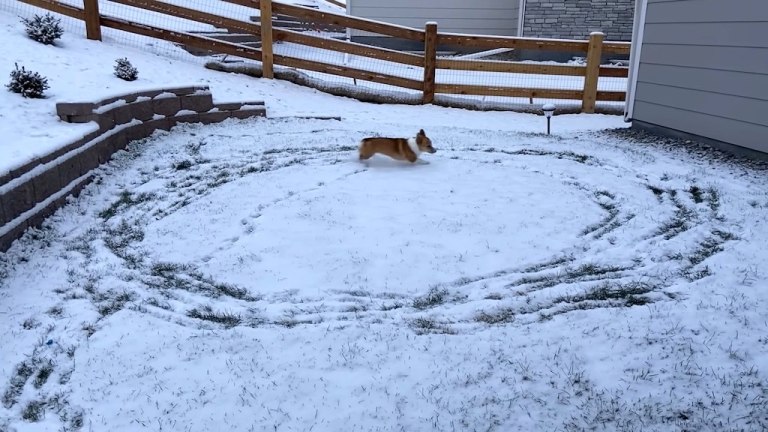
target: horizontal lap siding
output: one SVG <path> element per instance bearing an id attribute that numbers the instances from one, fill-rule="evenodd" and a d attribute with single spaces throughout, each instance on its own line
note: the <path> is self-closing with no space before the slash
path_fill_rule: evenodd
<path id="1" fill-rule="evenodd" d="M 446 32 L 516 36 L 517 31 L 519 0 L 398 0 L 394 1 L 376 0 L 350 0 L 349 8 L 351 15 L 422 29 L 427 21 L 437 21 L 439 31 Z"/>
<path id="2" fill-rule="evenodd" d="M 639 120 L 671 129 L 697 135 L 716 140 L 767 153 L 765 132 L 766 127 L 750 123 L 745 123 L 734 120 L 691 111 L 683 111 L 677 108 L 637 101 L 635 106 L 635 110 L 644 112 L 642 118 L 634 116 Z M 675 117 L 675 122 L 671 125 L 667 120 L 671 117 Z"/>
<path id="3" fill-rule="evenodd" d="M 768 76 L 768 0 L 648 0 L 633 115 L 634 119 L 768 153 Z"/>

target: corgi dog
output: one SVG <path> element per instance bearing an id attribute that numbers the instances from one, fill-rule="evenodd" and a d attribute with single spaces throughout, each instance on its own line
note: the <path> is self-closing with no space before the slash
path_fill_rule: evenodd
<path id="1" fill-rule="evenodd" d="M 362 161 L 371 158 L 374 154 L 379 153 L 390 157 L 396 160 L 408 161 L 415 164 L 422 152 L 435 153 L 436 149 L 433 146 L 431 141 L 426 135 L 422 128 L 418 133 L 415 138 L 398 138 L 376 137 L 370 137 L 362 139 L 359 146 L 359 159 Z M 421 160 L 423 164 L 428 162 Z"/>

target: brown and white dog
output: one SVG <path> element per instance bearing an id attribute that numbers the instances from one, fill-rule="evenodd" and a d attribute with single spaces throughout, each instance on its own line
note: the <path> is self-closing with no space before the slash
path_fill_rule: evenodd
<path id="1" fill-rule="evenodd" d="M 360 161 L 370 159 L 374 154 L 379 153 L 390 157 L 396 160 L 408 161 L 414 163 L 419 160 L 419 156 L 422 152 L 435 153 L 436 151 L 431 141 L 427 136 L 422 128 L 418 133 L 415 138 L 368 137 L 361 140 L 359 147 L 359 157 Z"/>

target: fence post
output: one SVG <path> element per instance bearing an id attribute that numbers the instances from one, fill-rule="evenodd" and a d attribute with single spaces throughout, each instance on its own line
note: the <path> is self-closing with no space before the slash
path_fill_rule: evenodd
<path id="1" fill-rule="evenodd" d="M 261 35 L 262 65 L 262 77 L 270 79 L 274 78 L 273 63 L 273 43 L 272 20 L 272 0 L 260 0 L 260 13 Z"/>
<path id="2" fill-rule="evenodd" d="M 102 39 L 100 24 L 100 15 L 98 3 L 98 0 L 84 0 L 83 7 L 84 5 L 84 20 L 86 28 L 86 33 L 87 39 L 101 41 Z"/>
<path id="3" fill-rule="evenodd" d="M 437 22 L 427 22 L 425 28 L 424 70 L 423 93 L 422 104 L 428 104 L 433 103 L 435 92 L 436 55 L 437 45 Z"/>
<path id="4" fill-rule="evenodd" d="M 600 65 L 602 54 L 602 47 L 605 34 L 601 32 L 594 32 L 590 34 L 588 49 L 586 70 L 583 93 L 582 108 L 582 112 L 587 113 L 594 113 L 596 103 L 598 82 L 600 69 Z"/>

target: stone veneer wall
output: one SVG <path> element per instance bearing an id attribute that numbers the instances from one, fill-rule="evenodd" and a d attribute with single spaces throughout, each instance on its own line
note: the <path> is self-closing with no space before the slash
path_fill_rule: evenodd
<path id="1" fill-rule="evenodd" d="M 619 41 L 631 41 L 635 0 L 525 0 L 525 14 L 523 28 L 523 36 L 568 39 L 588 39 L 590 32 L 600 31 L 606 34 L 606 40 Z"/>
<path id="2" fill-rule="evenodd" d="M 265 117 L 266 111 L 263 102 L 214 104 L 208 87 L 184 87 L 141 92 L 112 98 L 93 103 L 57 103 L 57 113 L 62 120 L 72 123 L 96 122 L 99 129 L 59 149 L 0 176 L 0 252 L 6 252 L 13 242 L 21 236 L 27 228 L 40 226 L 45 219 L 66 203 L 66 198 L 71 195 L 76 196 L 92 178 L 91 171 L 109 160 L 114 153 L 126 147 L 129 142 L 150 136 L 155 130 L 168 130 L 180 123 L 217 123 L 229 118 Z"/>

